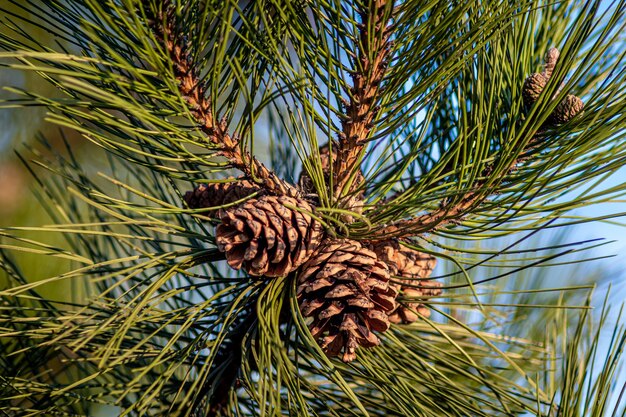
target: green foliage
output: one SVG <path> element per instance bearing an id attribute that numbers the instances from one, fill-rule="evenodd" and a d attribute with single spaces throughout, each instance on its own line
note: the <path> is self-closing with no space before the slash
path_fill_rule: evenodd
<path id="1" fill-rule="evenodd" d="M 351 365 L 327 358 L 312 337 L 298 308 L 293 276 L 258 280 L 227 269 L 213 239 L 213 225 L 200 211 L 184 207 L 183 194 L 195 184 L 223 180 L 234 172 L 215 144 L 207 140 L 177 84 L 172 59 L 149 27 L 162 2 L 129 0 L 7 0 L 29 12 L 28 18 L 1 9 L 0 58 L 11 68 L 36 72 L 61 93 L 54 98 L 12 88 L 20 98 L 1 103 L 5 107 L 45 106 L 50 123 L 77 131 L 98 148 L 99 162 L 81 160 L 66 142 L 65 149 L 47 149 L 45 140 L 21 154 L 33 174 L 53 224 L 34 228 L 3 227 L 2 265 L 10 284 L 0 290 L 0 411 L 8 415 L 92 415 L 100 405 L 112 405 L 120 415 L 226 415 L 371 416 L 624 415 L 622 402 L 610 409 L 626 333 L 623 324 L 607 325 L 608 306 L 595 321 L 589 312 L 592 284 L 560 283 L 552 288 L 523 287 L 526 272 L 550 273 L 551 263 L 575 263 L 598 242 L 565 243 L 556 238 L 543 247 L 518 249 L 520 242 L 541 230 L 592 220 L 566 214 L 577 207 L 620 199 L 626 184 L 604 189 L 600 184 L 626 160 L 623 40 L 626 2 L 615 2 L 604 12 L 599 2 L 459 2 L 408 1 L 397 3 L 391 57 L 372 138 L 361 161 L 368 206 L 349 224 L 323 173 L 318 148 L 341 132 L 342 99 L 350 99 L 350 73 L 361 64 L 355 59 L 361 2 L 267 0 L 256 2 L 194 0 L 176 1 L 176 30 L 185 34 L 201 78 L 215 104 L 214 115 L 239 136 L 241 148 L 255 155 L 255 143 L 270 140 L 271 162 L 286 180 L 295 182 L 298 163 L 312 178 L 320 198 L 318 212 L 333 234 L 364 239 L 389 224 L 460 202 L 479 182 L 481 199 L 447 227 L 415 232 L 412 244 L 448 263 L 443 296 L 428 301 L 434 316 L 412 325 L 393 325 L 377 348 L 362 351 Z M 520 89 L 526 76 L 538 70 L 544 51 L 559 45 L 563 58 L 538 104 L 524 110 Z M 71 262 L 67 270 L 34 283 L 12 258 L 23 250 Z M 571 92 L 583 97 L 586 111 L 570 123 L 546 129 L 544 124 L 562 97 Z M 88 297 L 78 301 L 52 301 L 41 295 L 41 285 L 72 281 L 87 286 Z M 44 26 L 59 42 L 52 47 L 28 35 L 31 26 Z M 23 239 L 24 232 L 64 236 L 64 246 Z M 510 235 L 519 241 L 484 249 L 474 243 Z M 600 350 L 601 330 L 613 333 L 606 354 Z M 540 130 L 543 142 L 529 150 L 528 145 Z M 530 332 L 528 322 L 540 323 L 544 332 Z"/>

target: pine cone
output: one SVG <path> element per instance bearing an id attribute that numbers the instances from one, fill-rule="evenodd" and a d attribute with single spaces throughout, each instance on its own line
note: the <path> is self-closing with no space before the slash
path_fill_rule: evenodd
<path id="1" fill-rule="evenodd" d="M 389 266 L 392 277 L 397 277 L 397 286 L 403 296 L 410 298 L 412 302 L 401 304 L 390 314 L 389 318 L 392 323 L 413 323 L 419 319 L 418 313 L 425 317 L 430 317 L 430 310 L 423 304 L 419 302 L 422 298 L 439 295 L 441 291 L 441 283 L 434 281 L 426 280 L 431 274 L 436 264 L 436 259 L 432 255 L 423 253 L 400 245 L 396 240 L 380 241 L 372 247 L 379 258 Z"/>
<path id="2" fill-rule="evenodd" d="M 584 104 L 580 98 L 574 95 L 568 94 L 563 100 L 555 109 L 551 115 L 550 114 L 549 122 L 553 124 L 562 124 L 566 123 L 572 119 L 582 111 L 584 107 Z"/>
<path id="3" fill-rule="evenodd" d="M 218 249 L 226 254 L 227 263 L 234 269 L 243 269 L 251 275 L 272 277 L 285 275 L 294 270 L 307 261 L 320 244 L 323 233 L 321 224 L 306 213 L 314 210 L 306 201 L 284 196 L 264 196 L 257 199 L 251 199 L 238 206 L 224 210 L 221 217 L 222 223 L 217 227 L 216 238 Z M 299 208 L 301 211 L 286 207 L 287 205 Z"/>
<path id="4" fill-rule="evenodd" d="M 220 216 L 220 209 L 210 209 L 217 207 L 233 203 L 243 199 L 257 192 L 258 197 L 266 194 L 265 190 L 253 183 L 247 180 L 239 180 L 235 182 L 203 184 L 190 191 L 185 194 L 184 199 L 188 206 L 193 209 L 208 208 L 201 213 L 207 216 Z"/>
<path id="5" fill-rule="evenodd" d="M 522 93 L 524 104 L 528 107 L 534 104 L 545 87 L 554 70 L 560 54 L 557 48 L 551 47 L 545 55 L 545 68 L 543 72 L 539 73 L 534 73 L 527 77 L 523 85 Z"/>
<path id="6" fill-rule="evenodd" d="M 377 242 L 373 246 L 373 251 L 377 254 L 378 259 L 386 263 L 389 267 L 391 275 L 395 275 L 409 280 L 426 278 L 431 274 L 436 264 L 436 260 L 432 255 L 423 253 L 401 245 L 396 239 Z"/>
<path id="7" fill-rule="evenodd" d="M 550 48 L 546 54 L 545 59 L 546 64 L 543 73 L 535 73 L 526 78 L 522 91 L 522 96 L 525 104 L 528 108 L 535 103 L 546 85 L 554 70 L 560 54 L 557 48 Z M 567 122 L 573 118 L 583 110 L 584 104 L 580 98 L 569 93 L 556 108 L 547 120 L 548 125 L 562 124 Z"/>
<path id="8" fill-rule="evenodd" d="M 402 286 L 400 297 L 410 299 L 405 303 L 399 304 L 397 309 L 392 312 L 389 317 L 390 322 L 396 324 L 400 323 L 409 324 L 416 322 L 421 317 L 429 318 L 431 313 L 429 308 L 421 302 L 425 298 L 440 295 L 442 291 L 441 288 L 442 284 L 435 281 L 425 281 L 421 280 L 417 287 Z"/>
<path id="9" fill-rule="evenodd" d="M 523 103 L 528 107 L 532 106 L 537 100 L 547 83 L 553 72 L 560 55 L 559 50 L 553 47 L 549 49 L 545 56 L 545 61 L 546 63 L 544 71 L 540 73 L 534 73 L 526 78 L 522 91 Z"/>
<path id="10" fill-rule="evenodd" d="M 303 265 L 299 274 L 297 291 L 300 308 L 304 317 L 314 317 L 310 327 L 313 337 L 321 340 L 320 344 L 327 356 L 338 356 L 343 349 L 342 361 L 349 362 L 356 358 L 356 350 L 357 346 L 370 347 L 379 345 L 379 339 L 373 332 L 385 332 L 389 327 L 388 314 L 396 308 L 397 289 L 389 283 L 389 271 L 387 265 L 379 260 L 374 252 L 362 246 L 359 242 L 346 239 L 328 241 L 321 246 L 316 254 Z"/>
<path id="11" fill-rule="evenodd" d="M 524 83 L 522 91 L 522 95 L 524 103 L 527 107 L 531 106 L 535 103 L 548 82 L 548 77 L 541 73 L 535 73 L 527 77 Z"/>

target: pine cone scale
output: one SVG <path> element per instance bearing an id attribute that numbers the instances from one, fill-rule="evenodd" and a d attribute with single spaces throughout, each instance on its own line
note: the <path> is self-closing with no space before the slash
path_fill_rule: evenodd
<path id="1" fill-rule="evenodd" d="M 299 238 L 293 251 L 294 255 L 294 263 L 300 265 L 308 258 L 307 254 L 308 252 L 306 243 L 308 234 L 307 225 L 312 223 L 312 217 L 305 217 L 304 214 L 298 211 L 293 211 L 293 213 L 295 220 L 294 222 Z"/>
<path id="2" fill-rule="evenodd" d="M 340 302 L 333 302 L 325 309 L 320 312 L 319 313 L 318 317 L 322 319 L 327 319 L 336 315 L 340 313 L 344 310 L 345 306 Z"/>
<path id="3" fill-rule="evenodd" d="M 250 261 L 254 259 L 257 256 L 259 247 L 258 241 L 254 240 L 251 240 L 247 248 L 245 249 L 244 258 L 245 261 Z"/>
<path id="4" fill-rule="evenodd" d="M 367 313 L 369 319 L 368 322 L 372 326 L 372 330 L 380 332 L 386 331 L 390 327 L 390 323 L 387 314 L 382 313 L 378 310 L 369 310 Z"/>

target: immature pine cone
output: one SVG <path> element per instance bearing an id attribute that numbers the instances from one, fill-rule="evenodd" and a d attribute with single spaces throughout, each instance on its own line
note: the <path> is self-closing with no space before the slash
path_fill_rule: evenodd
<path id="1" fill-rule="evenodd" d="M 584 104 L 580 98 L 572 94 L 568 94 L 558 105 L 550 116 L 549 122 L 553 124 L 562 124 L 566 123 L 572 119 L 582 111 L 584 107 Z"/>
<path id="2" fill-rule="evenodd" d="M 373 332 L 385 332 L 390 326 L 388 314 L 396 308 L 397 289 L 389 283 L 389 271 L 386 264 L 377 259 L 376 254 L 356 241 L 344 239 L 325 242 L 313 257 L 303 265 L 298 276 L 297 294 L 301 312 L 306 317 L 313 317 L 310 329 L 314 338 L 321 339 L 320 344 L 327 356 L 338 356 L 343 349 L 342 361 L 349 362 L 356 358 L 356 350 L 357 346 L 370 347 L 379 345 L 379 339 Z"/>
<path id="3" fill-rule="evenodd" d="M 535 73 L 526 78 L 522 91 L 523 101 L 528 108 L 535 103 L 546 85 L 554 70 L 560 54 L 556 48 L 550 48 L 546 54 L 545 60 L 546 64 L 543 73 Z M 568 94 L 558 105 L 548 119 L 548 124 L 554 125 L 566 123 L 583 110 L 584 104 L 581 99 L 574 95 Z"/>
<path id="4" fill-rule="evenodd" d="M 551 77 L 554 70 L 558 61 L 560 54 L 559 50 L 555 47 L 551 47 L 547 52 L 544 59 L 545 61 L 545 65 L 543 73 L 547 78 Z"/>
<path id="5" fill-rule="evenodd" d="M 307 212 L 313 212 L 312 208 L 306 201 L 284 196 L 264 196 L 257 199 L 251 199 L 238 206 L 224 210 L 221 216 L 222 223 L 217 227 L 216 238 L 218 249 L 226 254 L 227 263 L 234 269 L 243 269 L 251 275 L 272 277 L 285 275 L 294 270 L 307 260 L 320 244 L 323 231 L 320 223 L 311 217 Z M 297 207 L 300 211 L 285 206 Z"/>
<path id="6" fill-rule="evenodd" d="M 220 209 L 215 209 L 217 207 L 233 203 L 243 199 L 257 192 L 256 198 L 266 194 L 264 190 L 252 182 L 245 180 L 238 180 L 240 181 L 225 183 L 216 183 L 202 184 L 193 190 L 186 193 L 184 199 L 188 206 L 193 209 L 206 208 L 207 210 L 201 213 L 207 216 L 212 216 L 219 215 Z"/>
<path id="7" fill-rule="evenodd" d="M 536 102 L 546 85 L 547 85 L 548 79 L 543 73 L 534 73 L 525 79 L 522 91 L 523 100 L 525 105 L 529 107 Z"/>
<path id="8" fill-rule="evenodd" d="M 545 70 L 541 73 L 533 73 L 525 80 L 522 92 L 523 99 L 526 106 L 530 106 L 535 103 L 546 85 L 553 72 L 560 55 L 559 50 L 553 47 L 549 49 L 545 56 Z"/>
<path id="9" fill-rule="evenodd" d="M 392 323 L 412 323 L 418 320 L 419 316 L 416 312 L 425 317 L 430 317 L 430 311 L 424 304 L 420 303 L 420 299 L 441 294 L 441 283 L 424 279 L 430 276 L 436 264 L 436 260 L 432 255 L 423 253 L 400 245 L 396 240 L 380 241 L 373 248 L 379 259 L 389 266 L 391 276 L 396 281 L 395 285 L 400 289 L 401 295 L 410 298 L 412 302 L 401 304 L 388 316 Z"/>

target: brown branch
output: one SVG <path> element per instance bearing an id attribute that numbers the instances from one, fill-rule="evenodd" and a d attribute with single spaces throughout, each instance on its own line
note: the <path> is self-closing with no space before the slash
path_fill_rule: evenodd
<path id="1" fill-rule="evenodd" d="M 464 216 L 475 206 L 485 201 L 492 194 L 486 188 L 489 178 L 492 178 L 497 161 L 488 165 L 484 168 L 478 181 L 465 194 L 460 200 L 456 199 L 442 203 L 439 209 L 410 219 L 401 220 L 395 223 L 376 231 L 374 240 L 381 240 L 393 237 L 403 238 L 413 236 L 422 233 L 428 233 L 442 228 L 448 225 L 460 222 Z M 507 173 L 511 173 L 517 169 L 517 167 L 528 159 L 528 153 L 538 146 L 543 136 L 543 131 L 538 131 L 525 148 L 511 164 L 507 170 Z"/>
<path id="2" fill-rule="evenodd" d="M 481 174 L 481 177 L 461 199 L 443 203 L 439 210 L 410 219 L 399 221 L 376 232 L 375 235 L 380 239 L 391 237 L 406 237 L 421 233 L 431 232 L 450 224 L 458 222 L 475 206 L 483 202 L 491 194 L 486 192 L 486 186 L 488 181 L 494 174 L 496 162 L 486 166 Z M 581 99 L 569 93 L 564 99 L 553 111 L 540 129 L 535 133 L 533 137 L 508 168 L 507 173 L 514 171 L 517 167 L 528 159 L 528 155 L 542 141 L 546 127 L 566 123 L 582 111 L 584 105 Z M 550 48 L 546 54 L 545 61 L 545 70 L 539 74 L 532 74 L 525 80 L 522 95 L 526 105 L 530 107 L 537 101 L 553 72 L 557 63 L 560 54 L 556 48 Z M 495 181 L 499 183 L 503 180 L 499 178 Z"/>
<path id="3" fill-rule="evenodd" d="M 362 180 L 359 176 L 352 176 L 356 166 L 361 159 L 365 144 L 369 138 L 378 110 L 376 104 L 381 88 L 381 83 L 387 67 L 387 60 L 390 50 L 390 44 L 389 37 L 391 33 L 388 21 L 393 5 L 393 0 L 371 0 L 368 8 L 359 12 L 362 22 L 359 26 L 359 42 L 357 46 L 355 67 L 351 75 L 353 82 L 353 86 L 350 90 L 350 99 L 344 102 L 345 114 L 342 120 L 342 131 L 339 136 L 338 156 L 334 163 L 335 189 L 335 196 L 338 200 L 349 194 L 357 188 Z"/>
<path id="4" fill-rule="evenodd" d="M 228 133 L 225 119 L 218 121 L 214 118 L 212 104 L 208 96 L 206 87 L 201 81 L 196 63 L 194 62 L 190 44 L 176 27 L 176 16 L 170 0 L 164 0 L 162 4 L 162 11 L 155 16 L 150 16 L 149 24 L 157 40 L 168 53 L 173 64 L 174 75 L 178 83 L 179 92 L 186 102 L 199 127 L 206 135 L 208 140 L 220 149 L 219 154 L 227 158 L 232 166 L 243 172 L 246 177 L 264 187 L 269 193 L 277 195 L 299 196 L 298 189 L 281 179 L 254 157 L 247 152 L 242 152 L 238 139 Z M 150 12 L 150 7 L 146 5 L 146 12 Z"/>

